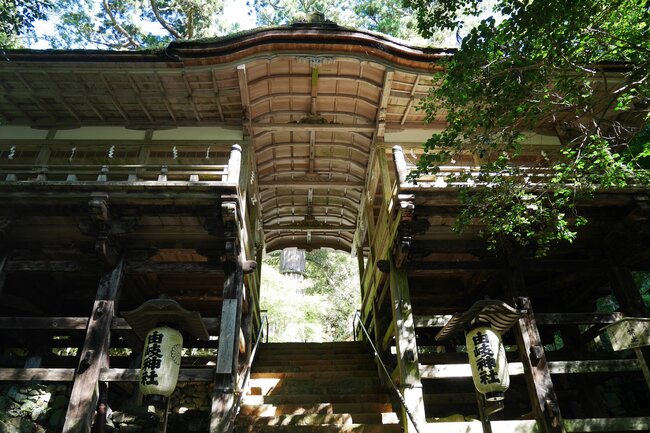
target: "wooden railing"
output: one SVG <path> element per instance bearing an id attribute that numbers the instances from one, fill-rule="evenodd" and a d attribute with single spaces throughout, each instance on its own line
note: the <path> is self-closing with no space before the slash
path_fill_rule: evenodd
<path id="1" fill-rule="evenodd" d="M 148 181 L 163 182 L 174 181 L 197 182 L 201 181 L 226 182 L 229 170 L 227 165 L 112 165 L 49 165 L 37 167 L 32 165 L 14 164 L 9 165 L 3 164 L 0 168 L 0 179 L 6 182 L 95 182 L 99 183 L 114 182 L 135 182 Z"/>

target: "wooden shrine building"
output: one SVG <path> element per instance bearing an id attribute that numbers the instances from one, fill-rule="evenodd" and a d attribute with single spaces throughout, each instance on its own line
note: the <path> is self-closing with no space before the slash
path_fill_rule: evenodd
<path id="1" fill-rule="evenodd" d="M 559 247 L 540 259 L 525 257 L 515 263 L 502 263 L 489 254 L 476 225 L 457 236 L 451 227 L 459 211 L 458 187 L 445 183 L 445 173 L 469 168 L 470 160 L 445 168 L 439 176 L 414 185 L 405 181 L 403 170 L 416 162 L 424 140 L 445 127 L 443 119 L 424 125 L 418 102 L 426 96 L 450 51 L 417 48 L 368 32 L 309 23 L 251 31 L 213 40 L 176 42 L 161 50 L 136 52 L 9 50 L 0 55 L 0 382 L 5 399 L 15 399 L 27 385 L 55 387 L 64 397 L 51 397 L 48 414 L 57 400 L 65 416 L 49 424 L 50 431 L 89 432 L 98 406 L 116 411 L 125 401 L 140 404 L 137 388 L 142 340 L 122 315 L 149 300 L 164 297 L 176 300 L 185 309 L 199 312 L 211 339 L 186 338 L 178 386 L 202 385 L 205 402 L 196 407 L 208 421 L 196 432 L 231 432 L 243 377 L 262 321 L 259 304 L 261 254 L 293 246 L 302 249 L 333 248 L 357 254 L 361 273 L 361 320 L 399 388 L 408 411 L 395 399 L 392 404 L 406 432 L 566 432 L 650 430 L 649 351 L 642 349 L 613 352 L 601 339 L 601 328 L 625 316 L 649 316 L 631 272 L 650 270 L 649 190 L 644 188 L 602 192 L 579 206 L 591 220 L 574 244 Z M 487 298 L 501 300 L 526 312 L 504 336 L 512 378 L 503 409 L 485 406 L 473 388 L 463 340 L 456 335 L 442 342 L 434 338 L 452 316 Z M 529 134 L 525 155 L 558 149 L 559 138 L 542 125 Z M 382 432 L 356 423 L 336 429 L 308 430 L 295 425 L 295 431 Z M 620 306 L 616 312 L 598 313 L 598 304 L 612 293 Z"/>

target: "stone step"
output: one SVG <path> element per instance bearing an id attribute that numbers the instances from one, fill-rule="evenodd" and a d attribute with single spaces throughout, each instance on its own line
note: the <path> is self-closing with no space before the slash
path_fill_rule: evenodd
<path id="1" fill-rule="evenodd" d="M 401 433 L 402 426 L 398 424 L 349 424 L 345 425 L 283 425 L 275 426 L 271 425 L 257 426 L 258 425 L 242 426 L 237 433 L 245 432 L 252 433 Z"/>
<path id="2" fill-rule="evenodd" d="M 292 365 L 275 365 L 259 366 L 256 362 L 253 368 L 253 373 L 267 373 L 298 372 L 336 372 L 341 371 L 346 372 L 350 372 L 350 374 L 355 375 L 359 372 L 366 371 L 376 374 L 376 370 L 377 368 L 374 362 L 367 362 L 339 362 L 323 364 L 323 363 Z"/>
<path id="3" fill-rule="evenodd" d="M 338 365 L 336 364 L 347 365 L 352 363 L 363 364 L 374 364 L 373 357 L 368 354 L 358 354 L 330 355 L 326 356 L 318 354 L 306 354 L 302 356 L 265 355 L 260 353 L 259 357 L 256 356 L 254 363 L 255 367 L 264 366 L 279 366 L 326 365 Z"/>
<path id="4" fill-rule="evenodd" d="M 369 349 L 362 342 L 332 342 L 328 343 L 263 343 L 259 345 L 260 352 L 271 353 L 271 352 L 288 354 L 295 353 L 299 354 L 307 352 L 312 353 L 369 353 Z"/>
<path id="5" fill-rule="evenodd" d="M 374 403 L 391 403 L 390 397 L 385 392 L 379 393 L 365 393 L 317 394 L 293 394 L 259 395 L 247 395 L 243 397 L 243 404 L 254 405 L 270 404 L 277 405 L 312 405 L 324 403 Z"/>
<path id="6" fill-rule="evenodd" d="M 337 379 L 360 378 L 376 378 L 377 374 L 376 370 L 343 370 L 343 371 L 336 369 L 337 370 L 323 371 L 320 370 L 316 371 L 265 371 L 260 372 L 256 370 L 251 373 L 251 379 L 271 378 L 282 379 L 289 379 L 293 378 L 302 379 Z"/>
<path id="7" fill-rule="evenodd" d="M 379 393 L 384 392 L 384 388 L 380 384 L 378 378 L 374 377 L 347 377 L 337 378 L 289 378 L 285 379 L 271 378 L 260 378 L 251 380 L 249 386 L 253 395 L 299 394 L 322 394 Z"/>
<path id="8" fill-rule="evenodd" d="M 260 426 L 270 425 L 274 426 L 287 425 L 312 425 L 327 424 L 336 425 L 359 424 L 397 424 L 399 421 L 395 412 L 389 412 L 385 413 L 363 413 L 359 414 L 343 413 L 326 414 L 321 413 L 299 414 L 272 416 L 239 416 L 237 419 L 237 426 L 247 426 L 251 425 Z"/>
<path id="9" fill-rule="evenodd" d="M 247 416 L 258 416 L 263 417 L 289 415 L 314 414 L 342 414 L 346 413 L 361 414 L 372 413 L 372 415 L 381 415 L 385 413 L 394 414 L 391 402 L 357 402 L 348 403 L 315 403 L 311 404 L 307 403 L 295 404 L 242 404 L 240 411 L 240 415 Z"/>

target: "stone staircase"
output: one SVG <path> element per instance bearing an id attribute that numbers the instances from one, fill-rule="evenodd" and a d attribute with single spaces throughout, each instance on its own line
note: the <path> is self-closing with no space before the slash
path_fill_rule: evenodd
<path id="1" fill-rule="evenodd" d="M 261 344 L 252 371 L 248 394 L 244 397 L 236 422 L 235 433 L 401 433 L 401 426 L 392 406 L 389 392 L 380 385 L 372 355 L 361 342 L 336 342 L 332 343 L 279 343 Z"/>

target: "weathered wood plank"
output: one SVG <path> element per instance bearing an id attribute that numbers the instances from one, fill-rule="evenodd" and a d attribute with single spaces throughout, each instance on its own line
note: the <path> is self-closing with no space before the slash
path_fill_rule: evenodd
<path id="1" fill-rule="evenodd" d="M 235 345 L 235 337 L 238 333 L 236 327 L 238 308 L 238 304 L 236 299 L 224 299 L 222 307 L 221 326 L 218 354 L 216 369 L 216 374 L 229 374 L 233 372 L 233 364 L 232 355 Z"/>
<path id="2" fill-rule="evenodd" d="M 621 310 L 627 315 L 635 317 L 647 317 L 648 310 L 642 297 L 639 288 L 637 287 L 630 269 L 624 266 L 613 263 L 609 265 L 609 277 L 612 290 L 621 307 Z M 641 368 L 648 387 L 650 388 L 650 347 L 641 347 L 634 351 L 638 359 L 642 366 Z"/>
<path id="3" fill-rule="evenodd" d="M 121 285 L 123 278 L 123 261 L 120 260 L 114 270 L 105 272 L 101 277 L 87 330 L 84 344 L 81 354 L 81 359 L 75 376 L 63 430 L 64 433 L 88 433 L 92 425 L 92 420 L 97 403 L 98 395 L 97 391 L 100 372 L 107 362 L 111 325 L 115 310 L 115 305 L 119 298 Z"/>
<path id="4" fill-rule="evenodd" d="M 88 317 L 0 317 L 0 329 L 12 329 L 35 330 L 41 329 L 54 330 L 87 330 Z M 202 319 L 210 335 L 217 335 L 220 328 L 220 318 L 204 318 Z M 129 331 L 132 329 L 125 319 L 118 317 L 113 317 L 111 328 L 112 331 Z"/>
<path id="5" fill-rule="evenodd" d="M 140 369 L 122 369 L 112 368 L 110 369 L 102 369 L 100 375 L 100 380 L 108 382 L 138 382 L 139 380 Z M 179 382 L 210 382 L 214 380 L 215 373 L 213 368 L 182 368 L 179 373 Z"/>
<path id="6" fill-rule="evenodd" d="M 35 380 L 50 381 L 64 381 L 68 382 L 73 380 L 74 376 L 75 370 L 71 368 L 2 368 L 0 371 L 0 381 L 31 381 Z"/>
<path id="7" fill-rule="evenodd" d="M 474 422 L 440 422 L 428 423 L 424 425 L 420 433 L 484 433 L 483 427 L 481 422 L 478 421 Z M 540 431 L 535 420 L 517 420 L 515 421 L 491 421 L 490 425 L 493 433 L 537 433 Z"/>
<path id="8" fill-rule="evenodd" d="M 535 318 L 538 325 L 567 325 L 590 324 L 612 324 L 624 316 L 620 313 L 616 312 L 614 313 L 546 313 L 536 314 Z M 450 315 L 429 315 L 425 316 L 415 316 L 414 319 L 416 328 L 428 328 L 443 327 L 452 316 Z"/>
<path id="9" fill-rule="evenodd" d="M 216 265 L 205 262 L 155 262 L 133 261 L 125 261 L 125 272 L 130 274 L 153 273 L 161 274 L 170 273 L 199 273 L 206 274 L 223 275 L 223 270 L 220 265 Z M 76 261 L 49 261 L 27 260 L 8 260 L 6 267 L 6 272 L 52 272 L 73 273 L 77 272 L 92 273 L 96 272 L 100 270 L 100 265 L 96 263 L 87 263 Z"/>
<path id="10" fill-rule="evenodd" d="M 591 324 L 608 324 L 613 323 L 619 320 L 624 316 L 620 313 L 616 312 L 607 314 L 605 313 L 540 313 L 535 315 L 535 318 L 538 325 L 568 325 Z"/>
<path id="11" fill-rule="evenodd" d="M 599 418 L 577 419 L 566 419 L 562 421 L 567 433 L 572 432 L 609 432 L 632 431 L 650 431 L 650 417 L 624 417 L 620 418 Z"/>
<path id="12" fill-rule="evenodd" d="M 637 359 L 627 359 L 625 360 L 593 360 L 571 361 L 555 361 L 547 363 L 550 374 L 580 374 L 601 373 L 622 372 L 639 371 L 640 367 Z M 471 370 L 469 364 L 436 364 L 432 365 L 421 365 L 419 368 L 421 379 L 442 379 L 471 377 Z M 524 374 L 524 368 L 522 362 L 512 362 L 508 364 L 509 370 L 509 374 L 512 376 Z"/>
<path id="13" fill-rule="evenodd" d="M 430 316 L 414 316 L 414 324 L 416 328 L 425 328 L 444 327 L 447 322 L 451 319 L 452 315 L 432 315 Z"/>
<path id="14" fill-rule="evenodd" d="M 0 371 L 0 381 L 31 381 L 36 380 L 45 381 L 68 382 L 72 381 L 74 377 L 75 369 L 69 368 L 2 368 Z M 140 368 L 127 369 L 112 368 L 101 368 L 98 380 L 108 382 L 139 382 Z M 214 369 L 210 368 L 184 368 L 180 370 L 179 377 L 179 382 L 210 382 L 214 380 Z"/>

